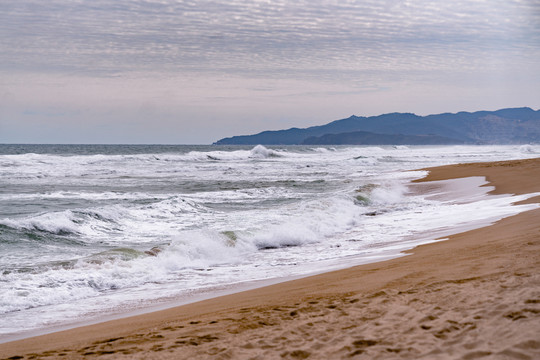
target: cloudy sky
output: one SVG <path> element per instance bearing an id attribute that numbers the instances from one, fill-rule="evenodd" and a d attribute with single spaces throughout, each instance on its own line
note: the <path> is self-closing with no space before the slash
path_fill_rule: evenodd
<path id="1" fill-rule="evenodd" d="M 540 109 L 540 0 L 403 1 L 391 0 L 297 1 L 273 0 L 72 0 L 0 0 L 0 143 L 210 143 L 226 136 L 259 132 L 263 130 L 316 125 L 353 115 L 366 116 L 392 112 L 412 112 L 422 115 L 433 113 L 483 110 L 527 106 Z"/>

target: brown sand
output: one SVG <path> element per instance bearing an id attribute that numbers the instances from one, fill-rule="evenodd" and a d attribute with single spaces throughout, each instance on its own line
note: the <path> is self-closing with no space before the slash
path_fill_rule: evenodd
<path id="1" fill-rule="evenodd" d="M 0 345 L 0 358 L 26 358 L 185 359 L 327 359 L 348 358 L 371 359 L 478 359 L 540 359 L 540 210 L 530 211 L 502 220 L 491 226 L 452 236 L 450 240 L 421 246 L 411 250 L 411 255 L 393 260 L 341 270 L 217 298 L 166 310 L 8 343 Z M 486 176 L 498 193 L 528 193 L 540 191 L 540 159 L 519 161 L 448 166 L 432 169 L 426 181 L 472 176 Z"/>

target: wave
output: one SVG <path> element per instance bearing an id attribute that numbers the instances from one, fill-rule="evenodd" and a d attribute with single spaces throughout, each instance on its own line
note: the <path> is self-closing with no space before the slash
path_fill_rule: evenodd
<path id="1" fill-rule="evenodd" d="M 68 262 L 62 262 L 61 266 L 56 262 L 34 266 L 32 270 L 4 272 L 0 284 L 2 295 L 0 302 L 0 313 L 6 313 L 48 305 L 70 302 L 99 295 L 108 292 L 134 288 L 146 284 L 154 284 L 177 280 L 182 277 L 183 272 L 196 269 L 205 268 L 235 261 L 239 253 L 234 247 L 228 246 L 224 235 L 213 232 L 192 231 L 184 233 L 169 244 L 145 250 L 130 248 L 114 248 Z"/>
<path id="2" fill-rule="evenodd" d="M 529 144 L 527 144 L 519 147 L 519 151 L 520 153 L 529 154 L 534 154 L 538 153 L 538 152 L 535 147 Z"/>
<path id="3" fill-rule="evenodd" d="M 404 206 L 408 202 L 406 197 L 408 191 L 406 187 L 402 182 L 396 181 L 391 181 L 380 184 L 372 183 L 368 183 L 359 187 L 355 191 L 355 202 L 360 205 L 365 206 L 373 206 L 378 208 L 378 211 L 386 207 L 396 205 Z"/>
<path id="4" fill-rule="evenodd" d="M 463 221 L 482 213 L 479 206 L 469 208 L 467 213 L 453 206 L 438 212 L 423 210 L 412 200 L 406 196 L 406 190 L 398 180 L 379 183 L 368 183 L 349 192 L 339 192 L 255 212 L 241 211 L 230 217 L 209 211 L 198 203 L 175 197 L 132 209 L 109 207 L 111 208 L 53 213 L 60 219 L 66 219 L 83 229 L 89 224 L 105 226 L 143 227 L 131 233 L 153 235 L 151 242 L 138 241 L 132 246 L 99 246 L 94 248 L 94 253 L 62 263 L 51 263 L 29 271 L 4 273 L 0 282 L 0 312 L 6 313 L 40 306 L 64 303 L 131 289 L 143 289 L 148 293 L 148 287 L 172 283 L 176 292 L 193 290 L 214 282 L 229 283 L 248 279 L 252 276 L 276 276 L 273 267 L 323 259 L 331 253 L 330 244 L 339 246 L 355 238 L 355 244 L 367 244 L 371 246 L 395 240 L 405 233 L 409 235 L 412 225 L 426 231 L 446 222 L 450 210 L 462 215 Z M 164 230 L 159 217 L 175 218 L 181 224 L 183 213 L 198 220 L 198 229 L 186 229 L 181 225 Z M 361 194 L 369 200 L 361 206 L 353 200 Z M 383 216 L 367 216 L 374 210 L 387 213 Z M 157 234 L 168 233 L 167 241 L 162 238 L 156 242 Z M 353 247 L 348 250 L 350 255 L 358 254 L 359 248 Z M 73 221 L 81 219 L 87 221 L 86 225 Z M 258 268 L 265 268 L 267 272 L 256 273 Z M 408 209 L 401 213 L 394 209 Z M 55 219 L 43 217 L 42 221 Z M 208 219 L 203 216 L 208 211 Z"/>
<path id="5" fill-rule="evenodd" d="M 408 150 L 410 149 L 409 146 L 403 145 L 395 145 L 394 144 L 393 149 L 398 150 Z"/>
<path id="6" fill-rule="evenodd" d="M 128 215 L 126 209 L 120 206 L 110 206 L 97 209 L 68 210 L 39 214 L 22 218 L 0 220 L 0 224 L 17 230 L 26 231 L 37 234 L 42 233 L 56 235 L 62 237 L 74 237 L 80 241 L 92 239 L 93 242 L 101 241 L 109 236 L 113 233 L 121 232 L 120 225 L 121 221 Z"/>
<path id="7" fill-rule="evenodd" d="M 272 227 L 264 232 L 260 232 L 249 239 L 257 249 L 262 250 L 274 249 L 305 245 L 311 243 L 320 242 L 322 234 L 316 232 L 309 226 L 292 222 L 288 224 L 278 225 Z"/>
<path id="8" fill-rule="evenodd" d="M 208 152 L 193 151 L 186 154 L 186 160 L 207 161 L 232 161 L 254 159 L 258 159 L 279 158 L 292 155 L 292 153 L 286 150 L 275 150 L 269 149 L 261 145 L 257 145 L 250 150 L 219 151 L 206 151 Z"/>
<path id="9" fill-rule="evenodd" d="M 538 149 L 533 146 L 485 147 L 436 148 L 432 149 L 379 147 L 338 147 L 334 148 L 288 147 L 277 149 L 260 145 L 252 147 L 207 147 L 176 153 L 60 156 L 43 154 L 0 156 L 1 182 L 7 185 L 0 199 L 12 206 L 4 208 L 0 221 L 0 247 L 10 250 L 0 259 L 9 271 L 0 273 L 0 311 L 7 312 L 45 305 L 71 303 L 80 299 L 82 306 L 107 294 L 119 294 L 117 298 L 142 300 L 160 296 L 154 293 L 170 283 L 171 297 L 182 291 L 194 291 L 204 286 L 285 275 L 320 261 L 356 256 L 368 247 L 382 246 L 410 234 L 413 228 L 427 231 L 451 218 L 465 222 L 486 212 L 478 207 L 466 212 L 456 207 L 456 214 L 424 208 L 408 196 L 401 182 L 420 175 L 400 170 L 423 168 L 435 163 L 465 162 L 507 158 L 512 156 L 533 157 Z M 22 184 L 21 178 L 37 179 Z M 49 306 L 39 311 L 49 312 Z"/>
<path id="10" fill-rule="evenodd" d="M 111 192 L 113 191 L 101 192 L 73 191 L 47 191 L 40 193 L 40 192 L 16 194 L 0 194 L 0 200 L 10 201 L 14 200 L 19 201 L 28 201 L 32 200 L 36 201 L 45 200 L 53 200 L 94 201 L 132 201 L 153 199 L 155 200 L 169 197 L 169 195 L 153 194 L 137 192 Z"/>
<path id="11" fill-rule="evenodd" d="M 184 175 L 187 166 L 194 176 L 208 176 L 207 171 L 212 171 L 212 176 L 243 175 L 242 170 L 254 162 L 265 161 L 279 162 L 284 166 L 309 162 L 316 164 L 325 164 L 332 159 L 336 161 L 347 161 L 362 155 L 362 159 L 355 164 L 375 165 L 382 149 L 372 148 L 341 148 L 337 149 L 315 148 L 293 148 L 271 149 L 259 144 L 249 149 L 222 150 L 221 148 L 207 147 L 208 151 L 191 151 L 183 153 L 104 155 L 99 154 L 89 155 L 26 154 L 20 155 L 0 155 L 0 166 L 6 170 L 0 173 L 0 177 L 11 183 L 17 181 L 34 185 L 42 182 L 46 179 L 52 183 L 65 184 L 66 179 L 71 182 L 77 177 L 77 183 L 90 185 L 99 184 L 105 186 L 109 185 L 108 181 L 113 179 L 121 186 L 129 186 L 135 180 L 144 181 L 150 178 L 167 179 L 179 173 Z M 197 167 L 202 162 L 205 167 Z M 243 166 L 237 167 L 238 162 Z"/>
<path id="12" fill-rule="evenodd" d="M 273 150 L 268 149 L 265 147 L 261 145 L 256 145 L 250 152 L 250 156 L 253 158 L 264 158 L 281 157 L 283 156 L 282 152 L 280 152 Z"/>
<path id="13" fill-rule="evenodd" d="M 321 155 L 326 155 L 339 158 L 346 155 L 350 158 L 357 156 L 375 157 L 390 153 L 400 157 L 404 153 L 414 155 L 417 151 L 419 156 L 424 156 L 423 151 L 419 147 L 399 145 L 395 146 L 352 146 L 330 147 L 316 147 L 288 146 L 278 149 L 271 149 L 262 145 L 257 145 L 249 149 L 241 149 L 217 146 L 204 147 L 203 150 L 189 150 L 189 147 L 179 148 L 175 152 L 172 147 L 169 152 L 158 153 L 108 154 L 64 154 L 30 153 L 11 155 L 0 155 L 0 167 L 5 169 L 16 168 L 25 172 L 38 174 L 42 168 L 57 167 L 68 170 L 85 166 L 95 167 L 100 165 L 129 164 L 175 163 L 189 161 L 219 161 L 292 157 L 308 157 L 315 158 Z M 452 146 L 457 152 L 446 157 L 458 157 L 459 153 L 468 156 L 473 153 L 482 155 L 500 152 L 508 157 L 519 157 L 519 155 L 538 151 L 533 145 L 523 145 L 519 146 L 485 146 L 481 148 L 477 146 Z M 429 153 L 444 156 L 449 147 L 441 147 L 439 151 L 431 148 Z"/>
<path id="14" fill-rule="evenodd" d="M 102 205 L 98 203 L 94 206 L 87 208 L 72 209 L 34 214 L 22 217 L 0 219 L 0 224 L 14 229 L 38 233 L 46 233 L 61 236 L 72 236 L 87 242 L 103 242 L 107 243 L 124 240 L 149 242 L 156 233 L 160 236 L 167 233 L 172 234 L 180 227 L 178 223 L 183 221 L 186 226 L 192 226 L 201 220 L 202 215 L 212 212 L 206 206 L 201 203 L 205 198 L 197 199 L 195 194 L 192 198 L 175 195 L 155 195 L 135 194 L 119 195 L 114 193 L 108 194 L 104 193 L 96 196 L 83 196 L 76 194 L 73 201 L 77 204 L 82 204 L 89 199 L 96 200 L 107 200 L 120 198 L 124 201 L 114 205 Z M 64 193 L 54 193 L 50 195 L 53 200 L 56 196 L 63 197 Z"/>
<path id="15" fill-rule="evenodd" d="M 250 219 L 251 228 L 223 229 L 176 230 L 169 242 L 145 245 L 139 241 L 137 247 L 113 247 L 59 266 L 55 262 L 45 266 L 34 267 L 32 271 L 23 274 L 15 271 L 3 274 L 0 290 L 3 295 L 0 301 L 0 312 L 4 313 L 39 306 L 69 302 L 98 295 L 105 292 L 134 288 L 145 285 L 178 281 L 192 272 L 201 269 L 210 270 L 245 262 L 260 251 L 310 244 L 323 241 L 327 237 L 353 226 L 361 212 L 349 197 L 341 197 L 305 202 L 298 206 L 289 206 L 290 216 L 284 221 L 282 216 L 260 213 L 260 221 Z M 95 230 L 96 224 L 118 226 L 125 215 L 108 213 L 101 211 L 66 211 L 42 215 L 32 219 L 21 219 L 10 224 L 16 227 L 48 232 L 57 234 L 66 231 L 73 233 L 87 232 L 90 222 Z M 161 202 L 143 210 L 149 218 L 163 212 Z M 79 222 L 84 218 L 88 223 Z"/>
<path id="16" fill-rule="evenodd" d="M 77 216 L 70 210 L 60 212 L 43 214 L 23 219 L 15 219 L 17 220 L 7 219 L 1 220 L 0 223 L 11 228 L 21 230 L 45 232 L 57 235 L 67 235 L 80 233 L 77 223 Z"/>

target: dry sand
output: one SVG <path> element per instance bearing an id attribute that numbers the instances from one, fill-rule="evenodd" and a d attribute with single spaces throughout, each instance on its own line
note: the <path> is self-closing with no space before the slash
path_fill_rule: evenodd
<path id="1" fill-rule="evenodd" d="M 452 236 L 450 240 L 420 246 L 410 251 L 411 255 L 393 260 L 341 270 L 217 298 L 166 310 L 8 343 L 0 344 L 0 358 L 35 358 L 186 359 L 330 359 L 347 358 L 370 359 L 540 359 L 540 209 L 530 211 L 502 220 L 491 226 Z M 521 194 L 540 191 L 540 159 L 448 166 L 433 169 L 425 181 L 472 176 L 486 176 L 497 193 Z"/>

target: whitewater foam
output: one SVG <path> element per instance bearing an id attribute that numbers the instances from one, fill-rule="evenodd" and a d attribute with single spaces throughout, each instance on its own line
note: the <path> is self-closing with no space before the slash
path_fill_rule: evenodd
<path id="1" fill-rule="evenodd" d="M 533 154 L 537 154 L 538 153 L 537 149 L 538 148 L 532 145 L 528 144 L 526 145 L 524 145 L 520 146 L 519 151 L 523 153 Z"/>
<path id="2" fill-rule="evenodd" d="M 110 147 L 108 153 L 90 147 L 65 148 L 67 153 L 47 153 L 47 146 L 32 148 L 34 154 L 0 155 L 0 250 L 3 255 L 0 261 L 0 309 L 3 313 L 0 334 L 25 331 L 61 323 L 67 314 L 77 320 L 165 302 L 217 288 L 277 277 L 298 276 L 393 255 L 422 241 L 433 241 L 433 236 L 481 224 L 528 209 L 533 205 L 511 206 L 524 197 L 486 196 L 485 178 L 442 185 L 435 192 L 424 194 L 410 190 L 409 181 L 426 174 L 410 170 L 449 163 L 535 157 L 535 148 L 483 146 L 441 147 L 354 147 L 317 148 L 309 147 L 143 147 L 161 152 L 145 152 L 139 147 Z"/>

